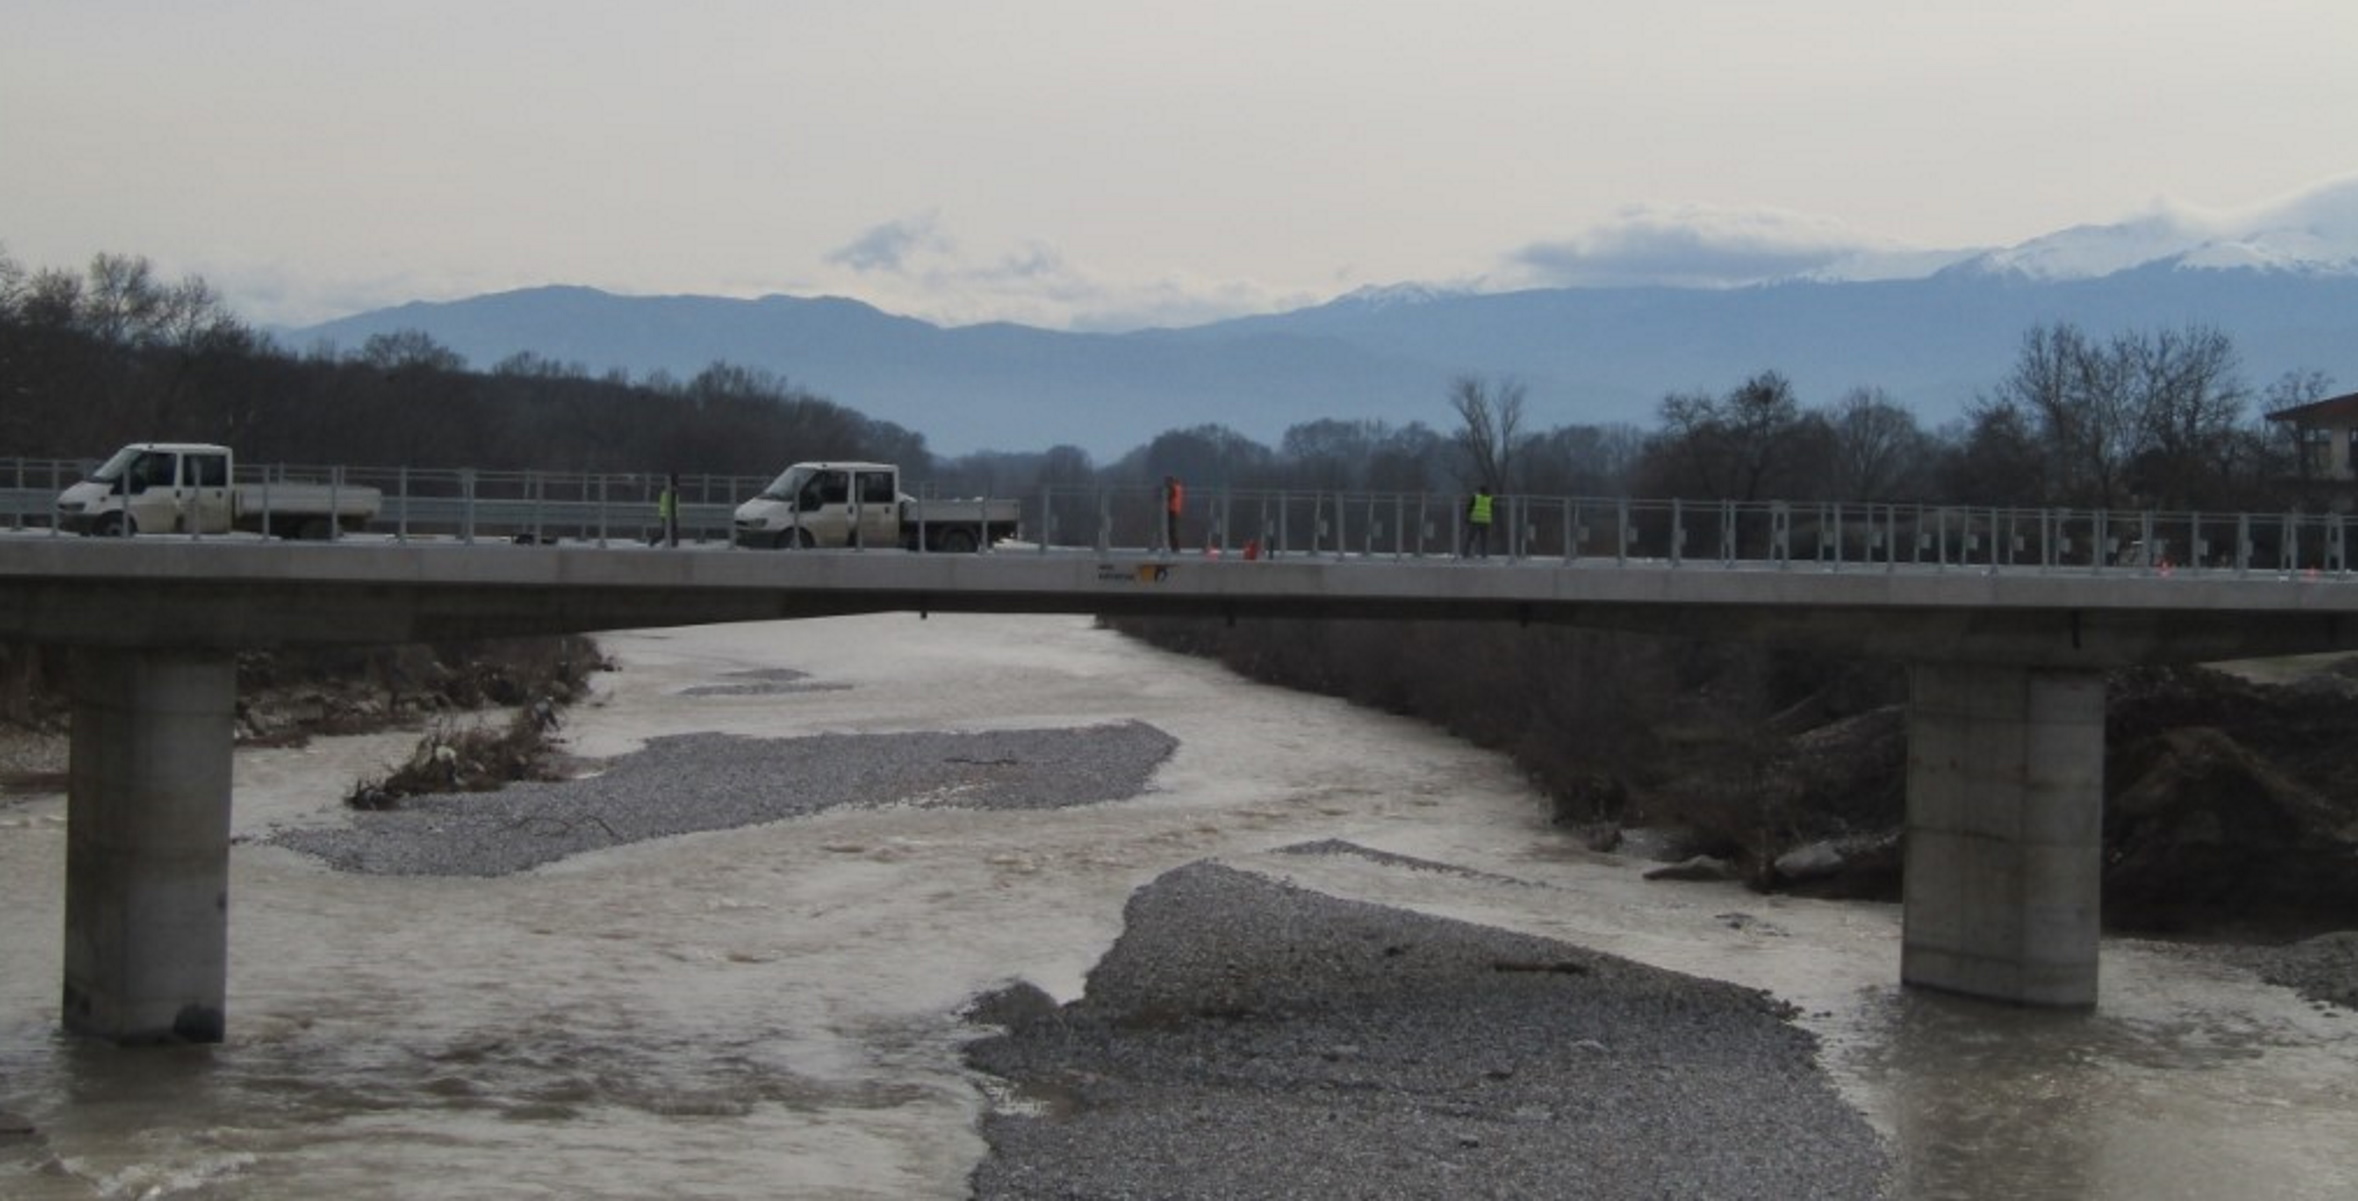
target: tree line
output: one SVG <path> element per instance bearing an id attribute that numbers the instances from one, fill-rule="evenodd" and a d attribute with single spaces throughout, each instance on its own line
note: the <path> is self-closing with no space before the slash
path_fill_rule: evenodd
<path id="1" fill-rule="evenodd" d="M 2300 504 L 2298 431 L 2263 415 L 2327 396 L 2333 383 L 2317 371 L 2289 370 L 2255 392 L 2227 333 L 2202 325 L 2096 335 L 2063 321 L 2027 330 L 2013 365 L 1956 420 L 1928 428 L 1902 398 L 1867 384 L 1811 406 L 1772 368 L 1720 392 L 1667 392 L 1653 426 L 1580 424 L 1535 428 L 1523 384 L 1509 377 L 1463 376 L 1450 385 L 1437 426 L 1336 417 L 1294 425 L 1272 447 L 1219 424 L 1170 429 L 1107 464 L 1074 445 L 946 457 L 930 453 L 922 433 L 869 417 L 764 370 L 717 362 L 684 381 L 659 372 L 636 378 L 521 352 L 482 371 L 417 330 L 375 335 L 356 348 L 288 349 L 237 317 L 203 279 L 161 280 L 145 258 L 101 253 L 82 271 L 25 268 L 0 249 L 0 453 L 37 458 L 89 458 L 136 439 L 227 442 L 252 462 L 765 476 L 794 459 L 853 458 L 897 462 L 942 493 L 1030 494 L 1043 487 L 1143 486 L 1171 474 L 1200 487 L 1458 493 L 1483 483 L 1508 494 L 2273 510 Z"/>

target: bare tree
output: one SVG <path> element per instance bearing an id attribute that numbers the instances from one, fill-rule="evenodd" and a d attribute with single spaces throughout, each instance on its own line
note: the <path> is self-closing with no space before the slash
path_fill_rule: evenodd
<path id="1" fill-rule="evenodd" d="M 1508 377 L 1492 383 L 1473 376 L 1460 376 L 1451 385 L 1448 401 L 1461 422 L 1455 438 L 1467 464 L 1467 487 L 1486 483 L 1499 491 L 1513 491 L 1517 482 L 1513 475 L 1516 457 L 1526 440 L 1521 431 L 1527 389 L 1520 382 Z"/>
<path id="2" fill-rule="evenodd" d="M 2020 408 L 2052 455 L 2047 475 L 2052 501 L 2105 506 L 2133 502 L 2183 506 L 2220 493 L 2219 468 L 2250 458 L 2242 418 L 2249 394 L 2236 377 L 2236 356 L 2228 336 L 2204 326 L 2146 334 L 2125 333 L 2099 344 L 2068 323 L 2033 328 L 2026 336 L 2015 369 L 1998 391 L 1995 403 Z"/>
<path id="3" fill-rule="evenodd" d="M 30 274 L 7 251 L 5 243 L 0 243 L 0 321 L 16 321 L 29 286 Z"/>
<path id="4" fill-rule="evenodd" d="M 2278 451 L 2291 466 L 2292 471 L 2304 484 L 2328 468 L 2331 454 L 2330 432 L 2315 423 L 2294 420 L 2270 421 L 2283 432 Z M 2321 370 L 2287 371 L 2267 387 L 2262 398 L 2262 411 L 2271 418 L 2325 399 L 2333 390 L 2333 379 Z"/>
<path id="5" fill-rule="evenodd" d="M 1755 375 L 1721 399 L 1698 393 L 1666 395 L 1659 408 L 1663 428 L 1648 447 L 1648 470 L 1657 485 L 1696 498 L 1748 500 L 1762 499 L 1769 487 L 1798 488 L 1802 482 L 1794 469 L 1813 430 L 1794 397 L 1788 380 L 1771 370 Z"/>
<path id="6" fill-rule="evenodd" d="M 467 365 L 464 357 L 440 343 L 426 332 L 414 328 L 370 335 L 357 354 L 358 361 L 384 372 L 455 372 L 465 370 Z"/>
<path id="7" fill-rule="evenodd" d="M 152 264 L 144 257 L 99 253 L 91 261 L 78 319 L 82 329 L 103 343 L 125 348 L 146 341 L 163 307 L 162 290 L 153 277 Z"/>
<path id="8" fill-rule="evenodd" d="M 1295 425 L 1286 430 L 1279 445 L 1291 478 L 1322 490 L 1335 491 L 1365 487 L 1365 473 L 1377 447 L 1389 436 L 1389 430 L 1381 421 L 1324 419 Z"/>
<path id="9" fill-rule="evenodd" d="M 1628 425 L 1597 426 L 1576 425 L 1562 427 L 1531 437 L 1519 457 L 1525 485 L 1536 493 L 1602 497 L 1624 494 L 1630 490 L 1631 476 L 1644 447 L 1643 434 Z"/>
<path id="10" fill-rule="evenodd" d="M 1446 488 L 1449 470 L 1446 464 L 1452 448 L 1440 434 L 1421 422 L 1412 422 L 1389 433 L 1373 449 L 1365 474 L 1366 485 L 1373 490 L 1400 493 L 1419 493 Z"/>
<path id="11" fill-rule="evenodd" d="M 1913 414 L 1893 401 L 1880 387 L 1859 387 L 1844 395 L 1825 417 L 1829 463 L 1829 493 L 1838 500 L 1891 501 L 1905 499 L 1921 490 L 1918 484 L 1929 461 L 1932 439 L 1921 430 Z"/>
<path id="12" fill-rule="evenodd" d="M 2237 377 L 2238 357 L 2228 336 L 2214 328 L 2195 326 L 2179 330 L 2163 330 L 2129 342 L 2134 380 L 2131 404 L 2139 425 L 2137 469 L 2132 484 L 2143 501 L 2164 506 L 2199 505 L 2222 494 L 2231 484 L 2244 443 L 2239 437 L 2249 394 Z"/>

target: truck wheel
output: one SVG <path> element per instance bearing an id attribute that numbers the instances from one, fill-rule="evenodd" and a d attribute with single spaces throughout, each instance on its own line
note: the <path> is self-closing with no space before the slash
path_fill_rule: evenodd
<path id="1" fill-rule="evenodd" d="M 304 541 L 328 541 L 331 534 L 328 519 L 322 518 L 311 518 L 300 523 L 295 529 L 294 539 Z"/>
<path id="2" fill-rule="evenodd" d="M 944 532 L 937 541 L 938 548 L 945 553 L 959 554 L 974 553 L 978 546 L 975 535 L 970 529 L 954 528 Z"/>
<path id="3" fill-rule="evenodd" d="M 778 533 L 773 542 L 774 549 L 810 549 L 816 544 L 813 535 L 806 529 L 792 528 Z"/>
<path id="4" fill-rule="evenodd" d="M 126 535 L 128 529 L 125 515 L 119 512 L 109 514 L 99 519 L 93 528 L 93 535 L 100 537 L 120 537 Z"/>

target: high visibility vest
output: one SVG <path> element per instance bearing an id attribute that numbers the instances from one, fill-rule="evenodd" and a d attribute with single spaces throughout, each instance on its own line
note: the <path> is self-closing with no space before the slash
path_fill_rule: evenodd
<path id="1" fill-rule="evenodd" d="M 1469 510 L 1469 520 L 1474 524 L 1487 525 L 1492 523 L 1494 498 L 1491 494 L 1477 493 L 1471 499 Z"/>
<path id="2" fill-rule="evenodd" d="M 1184 486 L 1180 483 L 1174 482 L 1168 487 L 1167 510 L 1171 513 L 1176 514 L 1182 512 L 1183 508 Z"/>

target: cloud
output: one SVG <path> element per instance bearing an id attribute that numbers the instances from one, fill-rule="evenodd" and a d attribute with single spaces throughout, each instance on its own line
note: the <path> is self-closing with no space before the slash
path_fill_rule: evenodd
<path id="1" fill-rule="evenodd" d="M 1509 255 L 1509 271 L 1525 286 L 1547 287 L 1666 286 L 1689 287 L 1730 287 L 1827 271 L 1847 261 L 1891 251 L 1890 245 L 1871 241 L 1833 220 L 1771 210 L 1729 210 L 1698 206 L 1670 208 L 1634 207 L 1622 210 L 1614 219 L 1566 240 L 1530 244 Z"/>
<path id="2" fill-rule="evenodd" d="M 881 223 L 825 258 L 836 277 L 807 281 L 813 289 L 842 291 L 889 311 L 950 326 L 1003 321 L 1056 329 L 1109 332 L 1151 327 L 1176 327 L 1313 303 L 1318 296 L 1254 283 L 1173 275 L 1149 279 L 1117 278 L 1074 260 L 1050 242 L 1024 240 L 994 252 L 971 252 L 947 233 L 936 214 Z"/>
<path id="3" fill-rule="evenodd" d="M 937 217 L 932 213 L 919 216 L 899 219 L 873 227 L 851 242 L 827 255 L 826 262 L 847 266 L 861 273 L 877 272 L 903 274 L 911 270 L 913 260 L 922 255 L 952 253 L 956 247 L 938 231 Z"/>

